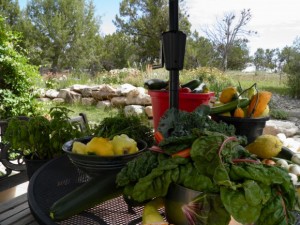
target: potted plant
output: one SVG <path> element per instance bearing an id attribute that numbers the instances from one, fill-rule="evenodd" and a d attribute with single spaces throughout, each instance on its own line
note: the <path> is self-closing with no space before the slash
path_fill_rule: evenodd
<path id="1" fill-rule="evenodd" d="M 70 110 L 64 107 L 52 107 L 49 112 L 49 119 L 41 115 L 32 117 L 28 120 L 21 120 L 16 117 L 10 119 L 4 136 L 4 140 L 9 143 L 11 148 L 20 152 L 24 157 L 25 163 L 27 167 L 27 173 L 30 178 L 34 171 L 42 164 L 49 160 L 62 155 L 63 154 L 62 145 L 68 140 L 79 137 L 83 135 L 76 125 L 77 124 L 70 123 L 70 118 L 68 115 Z M 35 166 L 31 167 L 32 162 Z"/>

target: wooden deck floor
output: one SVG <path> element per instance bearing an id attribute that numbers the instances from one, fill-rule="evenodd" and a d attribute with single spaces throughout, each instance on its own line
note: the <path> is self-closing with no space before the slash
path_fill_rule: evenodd
<path id="1" fill-rule="evenodd" d="M 38 224 L 32 215 L 30 211 L 30 210 L 27 199 L 27 193 L 26 193 L 19 196 L 0 204 L 0 224 L 3 225 L 38 225 Z"/>

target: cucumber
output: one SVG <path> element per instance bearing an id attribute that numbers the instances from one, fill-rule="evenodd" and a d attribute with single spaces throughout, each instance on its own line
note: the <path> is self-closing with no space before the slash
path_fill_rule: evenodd
<path id="1" fill-rule="evenodd" d="M 201 83 L 202 82 L 198 79 L 193 79 L 195 80 L 192 80 L 180 86 L 183 88 L 187 87 L 191 89 L 192 92 L 195 88 L 197 88 Z"/>
<path id="2" fill-rule="evenodd" d="M 241 98 L 227 103 L 223 105 L 212 107 L 211 106 L 210 113 L 212 115 L 219 114 L 232 111 L 233 110 L 239 105 L 239 107 L 243 108 L 249 105 L 250 101 L 248 98 Z"/>
<path id="3" fill-rule="evenodd" d="M 51 206 L 50 211 L 50 218 L 56 221 L 60 221 L 68 218 L 81 212 L 105 201 L 113 198 L 119 196 L 122 192 L 122 188 L 117 188 L 115 183 L 116 177 L 114 176 L 108 176 L 104 178 L 93 178 L 77 188 L 63 197 L 58 200 Z"/>
<path id="4" fill-rule="evenodd" d="M 149 90 L 159 90 L 163 89 L 167 87 L 169 83 L 170 82 L 159 79 L 154 79 L 156 78 L 148 80 L 144 83 L 144 87 Z"/>
<path id="5" fill-rule="evenodd" d="M 294 156 L 295 152 L 294 152 L 288 148 L 284 146 L 281 149 L 281 150 L 276 157 L 277 158 L 285 159 L 291 161 L 292 161 L 292 157 Z"/>

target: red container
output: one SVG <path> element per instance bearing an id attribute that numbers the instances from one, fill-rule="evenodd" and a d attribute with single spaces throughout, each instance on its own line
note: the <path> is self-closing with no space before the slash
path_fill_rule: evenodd
<path id="1" fill-rule="evenodd" d="M 180 91 L 179 96 L 179 109 L 184 111 L 191 112 L 196 108 L 201 105 L 204 104 L 208 105 L 211 98 L 212 97 L 214 96 L 214 92 L 204 93 L 181 93 Z M 167 109 L 169 109 L 169 92 L 167 91 L 153 91 L 149 90 L 148 93 L 150 95 L 152 103 L 153 119 L 154 129 L 157 130 L 160 118 L 161 118 Z"/>

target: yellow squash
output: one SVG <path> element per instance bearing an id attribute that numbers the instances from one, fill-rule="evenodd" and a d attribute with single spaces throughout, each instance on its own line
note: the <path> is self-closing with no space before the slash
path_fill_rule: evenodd
<path id="1" fill-rule="evenodd" d="M 247 113 L 247 116 L 256 118 L 257 117 L 258 117 L 263 113 L 266 108 L 268 104 L 271 99 L 272 93 L 267 91 L 263 91 L 259 92 L 255 95 L 252 98 L 249 105 Z"/>
<path id="2" fill-rule="evenodd" d="M 245 114 L 243 109 L 239 107 L 237 107 L 234 112 L 234 117 L 242 118 L 245 117 Z"/>
<path id="3" fill-rule="evenodd" d="M 220 95 L 219 100 L 219 101 L 223 103 L 227 103 L 237 98 L 238 97 L 237 92 L 237 88 L 235 87 L 228 87 L 224 89 L 223 89 Z"/>

